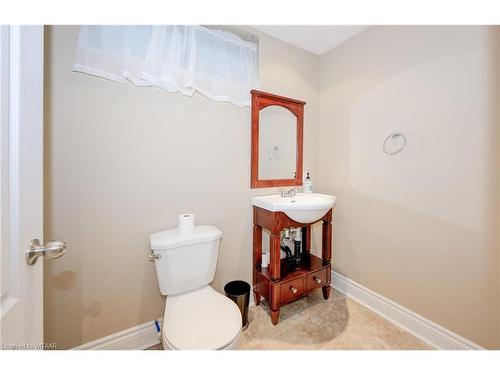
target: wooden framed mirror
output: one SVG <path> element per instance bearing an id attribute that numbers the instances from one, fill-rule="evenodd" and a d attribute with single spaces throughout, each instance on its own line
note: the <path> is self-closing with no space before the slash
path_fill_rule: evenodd
<path id="1" fill-rule="evenodd" d="M 303 154 L 303 115 L 306 102 L 256 90 L 251 90 L 252 101 L 251 118 L 252 135 L 251 140 L 251 188 L 258 188 L 288 186 L 302 186 Z"/>

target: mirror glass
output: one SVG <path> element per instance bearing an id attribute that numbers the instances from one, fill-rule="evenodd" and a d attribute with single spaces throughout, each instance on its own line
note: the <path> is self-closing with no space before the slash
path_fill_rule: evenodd
<path id="1" fill-rule="evenodd" d="M 291 111 L 284 107 L 275 105 L 271 105 L 262 109 L 259 114 L 259 134 L 258 177 L 260 180 L 277 179 L 291 179 L 295 178 L 297 162 L 297 118 Z"/>

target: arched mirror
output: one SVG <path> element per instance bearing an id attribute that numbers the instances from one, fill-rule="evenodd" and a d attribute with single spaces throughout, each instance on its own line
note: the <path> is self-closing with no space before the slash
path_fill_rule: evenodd
<path id="1" fill-rule="evenodd" d="M 252 90 L 252 123 L 251 188 L 286 186 L 297 186 L 302 184 L 302 159 L 303 137 L 303 110 L 305 102 L 255 90 Z"/>

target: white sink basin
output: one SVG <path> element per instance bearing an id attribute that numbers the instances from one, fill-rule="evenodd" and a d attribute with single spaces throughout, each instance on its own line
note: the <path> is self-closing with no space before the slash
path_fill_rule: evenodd
<path id="1" fill-rule="evenodd" d="M 278 212 L 280 211 L 284 213 L 293 220 L 302 223 L 309 223 L 317 221 L 327 213 L 334 205 L 336 200 L 335 196 L 313 193 L 299 193 L 292 197 L 281 197 L 281 195 L 272 195 L 252 197 L 251 202 L 252 205 L 258 207 L 274 212 Z"/>

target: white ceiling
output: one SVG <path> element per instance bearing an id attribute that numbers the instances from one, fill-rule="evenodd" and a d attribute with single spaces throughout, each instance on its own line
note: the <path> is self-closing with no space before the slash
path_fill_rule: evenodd
<path id="1" fill-rule="evenodd" d="M 308 26 L 296 25 L 283 25 L 277 26 L 251 26 L 278 39 L 315 54 L 320 55 L 342 43 L 367 28 L 369 26 L 328 26 L 312 25 Z"/>

